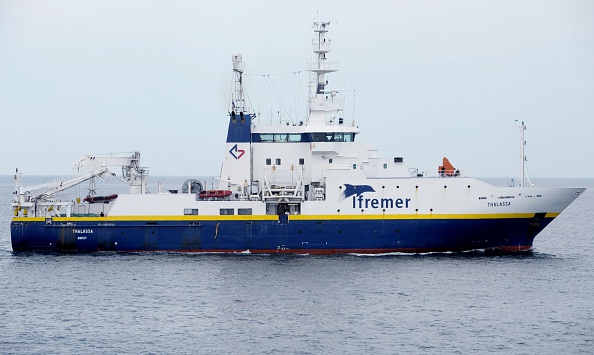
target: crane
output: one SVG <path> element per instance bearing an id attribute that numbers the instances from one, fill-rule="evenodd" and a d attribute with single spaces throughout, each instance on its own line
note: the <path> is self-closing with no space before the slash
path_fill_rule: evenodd
<path id="1" fill-rule="evenodd" d="M 22 209 L 27 216 L 27 210 L 33 209 L 36 216 L 38 209 L 43 208 L 48 212 L 58 215 L 54 208 L 70 206 L 70 202 L 56 201 L 54 198 L 56 194 L 80 184 L 96 177 L 102 177 L 108 174 L 124 182 L 129 185 L 130 194 L 142 194 L 146 193 L 146 178 L 148 175 L 148 168 L 140 167 L 140 152 L 136 151 L 127 155 L 88 155 L 81 158 L 74 164 L 73 169 L 76 173 L 76 177 L 71 179 L 55 181 L 47 183 L 31 186 L 23 186 L 22 181 L 22 173 L 18 173 L 18 168 L 14 176 L 15 182 L 15 190 L 12 205 L 16 217 Z M 108 166 L 121 166 L 122 170 L 122 175 L 121 177 L 109 170 Z"/>

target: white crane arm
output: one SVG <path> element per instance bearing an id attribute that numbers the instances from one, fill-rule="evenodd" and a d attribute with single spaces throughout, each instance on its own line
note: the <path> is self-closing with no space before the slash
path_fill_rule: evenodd
<path id="1" fill-rule="evenodd" d="M 94 177 L 99 177 L 109 170 L 104 166 L 99 168 L 85 174 L 69 180 L 57 183 L 54 183 L 54 185 L 45 191 L 34 196 L 34 199 L 45 199 L 62 191 L 86 181 Z M 20 192 L 23 193 L 24 191 Z"/>

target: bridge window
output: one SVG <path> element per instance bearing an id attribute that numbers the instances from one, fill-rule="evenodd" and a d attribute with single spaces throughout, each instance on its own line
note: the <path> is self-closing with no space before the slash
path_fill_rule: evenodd
<path id="1" fill-rule="evenodd" d="M 281 159 L 280 158 L 276 158 L 276 165 L 281 165 Z"/>
<path id="2" fill-rule="evenodd" d="M 273 141 L 276 142 L 287 142 L 288 139 L 287 134 L 274 134 Z"/>
<path id="3" fill-rule="evenodd" d="M 271 158 L 266 158 L 266 165 L 271 165 Z"/>
<path id="4" fill-rule="evenodd" d="M 274 135 L 272 134 L 260 134 L 260 141 L 263 142 L 273 142 L 274 140 Z"/>
<path id="5" fill-rule="evenodd" d="M 262 133 L 260 134 L 256 134 L 252 135 L 253 142 L 292 142 L 290 143 L 299 142 L 307 142 L 307 135 L 297 134 L 275 133 Z"/>
<path id="6" fill-rule="evenodd" d="M 310 133 L 309 138 L 311 142 L 353 142 L 355 134 L 354 133 L 332 132 L 325 133 Z"/>
<path id="7" fill-rule="evenodd" d="M 252 141 L 256 143 L 261 142 L 267 143 L 270 142 L 280 142 L 278 143 L 286 142 L 290 143 L 307 142 L 353 142 L 355 138 L 355 133 L 335 132 L 320 132 L 318 133 L 305 133 L 301 134 L 297 133 L 290 134 L 284 133 L 256 133 L 252 134 Z"/>
<path id="8" fill-rule="evenodd" d="M 325 137 L 324 133 L 311 133 L 310 136 L 310 140 L 313 142 L 323 142 L 325 141 Z"/>
<path id="9" fill-rule="evenodd" d="M 290 142 L 300 142 L 302 141 L 302 137 L 301 134 L 289 134 L 287 137 L 287 141 Z"/>
<path id="10" fill-rule="evenodd" d="M 304 158 L 300 158 L 299 161 L 299 165 L 304 165 Z"/>

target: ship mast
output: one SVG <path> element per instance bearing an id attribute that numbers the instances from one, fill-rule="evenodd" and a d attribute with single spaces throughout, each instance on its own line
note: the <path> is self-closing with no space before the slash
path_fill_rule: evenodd
<path id="1" fill-rule="evenodd" d="M 309 114 L 308 125 L 325 125 L 326 112 L 343 109 L 340 105 L 333 104 L 333 102 L 328 102 L 327 95 L 331 95 L 334 100 L 337 91 L 328 91 L 325 88 L 328 83 L 325 74 L 338 71 L 338 62 L 327 62 L 326 54 L 330 52 L 330 40 L 325 38 L 330 22 L 322 22 L 314 21 L 313 25 L 314 33 L 314 37 L 312 42 L 313 46 L 313 51 L 316 58 L 315 62 L 308 63 L 308 69 L 312 74 L 313 83 L 310 91 L 309 106 Z"/>
<path id="2" fill-rule="evenodd" d="M 240 52 L 234 52 L 232 56 L 233 68 L 233 72 L 235 73 L 235 77 L 234 90 L 231 103 L 233 112 L 240 113 L 242 114 L 246 112 L 245 102 L 243 89 L 242 76 L 245 68 L 245 64 L 242 60 L 242 56 Z"/>
<path id="3" fill-rule="evenodd" d="M 232 60 L 234 76 L 234 87 L 232 92 L 230 118 L 227 142 L 228 144 L 237 143 L 249 143 L 249 179 L 250 185 L 253 180 L 253 147 L 251 139 L 251 125 L 252 120 L 255 116 L 252 111 L 248 106 L 245 99 L 245 94 L 243 86 L 243 75 L 245 67 L 245 63 L 243 62 L 241 53 L 236 51 L 232 55 Z M 236 144 L 229 151 L 237 161 L 244 154 L 236 155 L 232 151 L 238 152 L 242 151 Z M 241 179 L 245 179 L 244 186 L 247 184 L 247 176 Z"/>
<path id="4" fill-rule="evenodd" d="M 526 126 L 523 120 L 520 125 L 517 125 L 518 133 L 518 175 L 520 187 L 532 186 L 526 167 L 527 159 L 525 151 L 526 147 L 525 132 Z"/>

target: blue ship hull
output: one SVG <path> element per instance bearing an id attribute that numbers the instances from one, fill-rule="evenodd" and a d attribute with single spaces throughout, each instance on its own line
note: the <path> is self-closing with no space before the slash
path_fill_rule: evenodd
<path id="1" fill-rule="evenodd" d="M 530 218 L 430 219 L 387 219 L 365 220 L 331 219 L 307 220 L 279 220 L 266 215 L 262 218 L 205 220 L 147 218 L 135 220 L 125 220 L 105 218 L 58 218 L 52 219 L 32 218 L 13 221 L 10 226 L 13 251 L 62 251 L 85 252 L 108 251 L 164 251 L 187 252 L 227 252 L 327 254 L 342 253 L 435 252 L 483 249 L 499 249 L 505 251 L 523 251 L 531 248 L 535 236 L 554 219 L 544 214 L 536 214 Z"/>

